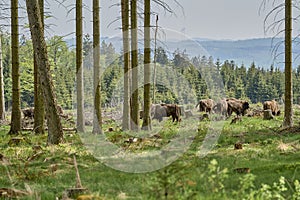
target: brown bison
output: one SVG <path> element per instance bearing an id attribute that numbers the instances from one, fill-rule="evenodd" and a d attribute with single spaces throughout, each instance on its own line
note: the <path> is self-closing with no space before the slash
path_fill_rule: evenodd
<path id="1" fill-rule="evenodd" d="M 199 111 L 202 112 L 206 112 L 211 113 L 215 104 L 214 100 L 210 99 L 202 99 L 204 100 L 200 100 L 196 106 L 196 108 L 197 108 L 199 104 Z"/>
<path id="2" fill-rule="evenodd" d="M 273 115 L 276 116 L 280 115 L 280 111 L 278 103 L 274 100 L 270 101 L 265 101 L 263 104 L 263 109 L 266 110 L 270 109 Z"/>
<path id="3" fill-rule="evenodd" d="M 226 100 L 227 99 L 221 99 L 221 100 L 217 102 L 215 106 L 213 107 L 213 111 L 218 114 L 220 114 L 224 116 L 227 116 L 228 112 L 228 104 Z"/>
<path id="4" fill-rule="evenodd" d="M 160 123 L 163 119 L 163 117 L 167 117 L 172 116 L 172 120 L 174 123 L 175 119 L 178 123 L 181 119 L 180 118 L 180 109 L 178 105 L 174 104 L 153 104 L 151 108 L 151 115 L 153 119 L 157 119 Z"/>
<path id="5" fill-rule="evenodd" d="M 232 112 L 234 112 L 238 115 L 244 115 L 246 110 L 249 108 L 249 103 L 246 101 L 233 98 L 227 98 L 226 101 L 228 105 L 228 109 L 227 112 L 228 116 L 231 116 Z"/>

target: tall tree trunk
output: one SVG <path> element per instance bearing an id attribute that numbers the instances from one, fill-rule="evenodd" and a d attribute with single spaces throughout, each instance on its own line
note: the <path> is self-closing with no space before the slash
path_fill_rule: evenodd
<path id="1" fill-rule="evenodd" d="M 150 34 L 150 19 L 151 5 L 150 0 L 145 0 L 144 3 L 144 112 L 142 128 L 144 130 L 151 130 L 150 108 L 151 104 L 151 96 L 150 94 L 151 90 L 150 86 L 151 72 L 151 65 L 150 67 L 151 61 L 151 54 L 150 41 L 151 43 Z"/>
<path id="2" fill-rule="evenodd" d="M 82 39 L 82 0 L 76 0 L 76 83 L 77 89 L 76 87 L 77 95 L 77 130 L 80 132 L 84 132 L 84 114 L 83 116 L 84 110 L 84 103 L 83 82 L 83 69 L 82 54 L 83 56 L 82 47 L 83 46 Z"/>
<path id="3" fill-rule="evenodd" d="M 36 52 L 36 57 L 39 75 L 42 88 L 43 98 L 46 112 L 46 116 L 48 129 L 48 144 L 59 144 L 63 139 L 63 133 L 62 126 L 59 115 L 58 115 L 56 99 L 55 94 L 53 88 L 53 84 L 50 72 L 50 65 L 47 54 L 47 48 L 46 43 L 44 37 L 44 32 L 40 14 L 39 6 L 38 5 L 37 0 L 26 0 L 26 4 L 29 24 L 34 51 Z"/>
<path id="4" fill-rule="evenodd" d="M 289 127 L 293 126 L 293 122 L 292 118 L 293 114 L 292 109 L 292 102 L 293 98 L 292 97 L 292 0 L 285 0 L 285 105 L 285 109 L 283 126 L 285 127 Z"/>
<path id="5" fill-rule="evenodd" d="M 130 90 L 129 85 L 130 87 L 129 74 L 129 61 L 130 57 L 129 48 L 129 1 L 127 0 L 121 0 L 122 20 L 122 24 L 123 42 L 123 46 L 124 66 L 124 93 L 123 112 L 123 116 L 122 129 L 125 130 L 129 130 L 130 128 Z"/>
<path id="6" fill-rule="evenodd" d="M 93 129 L 93 133 L 101 133 L 102 122 L 101 105 L 101 100 L 100 69 L 100 13 L 99 15 L 100 9 L 100 4 L 99 0 L 93 0 L 93 50 L 94 80 L 94 110 Z"/>
<path id="7" fill-rule="evenodd" d="M 158 15 L 156 15 L 156 24 L 155 28 L 154 45 L 154 53 L 153 66 L 154 64 L 153 69 L 153 94 L 152 96 L 153 102 L 155 105 L 156 101 L 155 97 L 156 95 L 156 66 L 157 50 L 157 42 L 158 26 Z"/>
<path id="8" fill-rule="evenodd" d="M 34 53 L 34 109 L 34 130 L 36 134 L 43 134 L 45 129 L 44 130 L 45 114 L 45 110 L 42 97 L 41 85 L 40 84 L 38 74 L 38 68 L 36 58 L 36 53 Z M 44 28 L 44 0 L 39 0 L 38 2 L 39 4 L 41 20 Z"/>
<path id="9" fill-rule="evenodd" d="M 0 31 L 0 120 L 4 120 L 5 118 L 5 105 L 4 90 L 4 86 L 3 73 L 3 69 L 2 52 L 2 34 Z"/>
<path id="10" fill-rule="evenodd" d="M 138 48 L 137 27 L 137 0 L 131 0 L 131 61 L 132 71 L 131 69 L 132 75 L 131 73 L 132 79 L 132 90 L 131 95 L 132 93 L 132 97 L 131 108 L 132 106 L 131 113 L 131 121 L 132 121 L 131 125 L 131 129 L 137 131 L 139 130 L 139 105 L 138 96 L 139 92 L 138 87 Z"/>
<path id="11" fill-rule="evenodd" d="M 21 119 L 20 98 L 20 84 L 19 63 L 19 44 L 18 17 L 18 0 L 11 0 L 11 37 L 12 45 L 11 43 L 12 53 L 12 105 L 11 124 L 11 128 L 9 132 L 11 134 L 16 134 L 21 131 Z"/>

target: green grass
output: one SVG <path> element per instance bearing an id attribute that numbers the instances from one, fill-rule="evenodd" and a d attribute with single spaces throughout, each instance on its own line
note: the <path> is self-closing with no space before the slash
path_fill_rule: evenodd
<path id="1" fill-rule="evenodd" d="M 89 193 L 104 199 L 170 199 L 241 199 L 242 197 L 250 199 L 251 195 L 259 199 L 274 199 L 277 191 L 285 199 L 291 199 L 297 190 L 294 185 L 295 181 L 300 179 L 300 132 L 296 128 L 288 130 L 281 131 L 282 115 L 274 120 L 266 121 L 258 117 L 251 118 L 243 117 L 242 121 L 235 124 L 230 125 L 231 119 L 219 122 L 212 122 L 208 120 L 200 122 L 195 119 L 185 119 L 179 124 L 174 124 L 169 121 L 160 124 L 154 121 L 154 131 L 150 133 L 142 132 L 138 134 L 130 132 L 123 132 L 113 123 L 105 126 L 104 131 L 109 127 L 114 127 L 114 131 L 106 133 L 106 139 L 124 152 L 141 154 L 145 152 L 156 151 L 169 145 L 172 148 L 179 147 L 187 142 L 191 142 L 189 148 L 177 156 L 174 162 L 167 166 L 155 171 L 144 173 L 127 173 L 113 169 L 93 157 L 83 144 L 78 134 L 71 132 L 65 134 L 66 143 L 55 146 L 46 146 L 47 135 L 35 135 L 30 132 L 25 132 L 17 137 L 23 138 L 19 144 L 8 144 L 12 136 L 7 135 L 9 127 L 4 125 L 0 129 L 0 153 L 10 162 L 0 164 L 0 187 L 14 188 L 25 190 L 27 184 L 33 193 L 21 199 L 50 199 L 61 198 L 63 193 L 66 189 L 75 187 L 76 182 L 73 158 L 75 153 L 83 187 L 88 188 Z M 198 157 L 199 149 L 208 133 L 212 133 L 212 138 L 217 136 L 218 130 L 222 130 L 220 136 L 213 145 L 211 151 L 204 157 Z M 278 183 L 281 176 L 285 177 L 287 190 L 272 189 L 274 182 Z M 261 184 L 267 184 L 271 187 L 268 191 L 274 196 L 271 197 L 261 196 L 268 193 L 261 190 Z M 235 168 L 249 168 L 251 173 L 236 173 Z M 243 143 L 243 150 L 234 150 L 234 145 L 237 141 Z M 137 137 L 142 138 L 134 142 L 124 142 Z M 241 187 L 248 182 L 250 186 L 253 181 L 253 186 Z M 94 137 L 89 142 L 95 141 L 98 137 Z"/>

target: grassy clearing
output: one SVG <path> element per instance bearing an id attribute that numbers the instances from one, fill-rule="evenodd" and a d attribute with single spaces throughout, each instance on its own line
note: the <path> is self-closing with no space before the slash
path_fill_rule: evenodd
<path id="1" fill-rule="evenodd" d="M 67 132 L 65 136 L 66 142 L 57 146 L 46 146 L 46 135 L 35 135 L 30 132 L 25 132 L 17 137 L 21 139 L 18 144 L 10 142 L 12 137 L 7 135 L 9 127 L 2 126 L 0 132 L 0 152 L 2 156 L 0 168 L 0 188 L 13 188 L 30 191 L 30 195 L 20 199 L 49 199 L 62 198 L 62 194 L 66 189 L 75 187 L 76 181 L 73 160 L 73 155 L 76 154 L 78 166 L 83 186 L 89 189 L 89 193 L 100 199 L 240 199 L 300 199 L 300 185 L 298 189 L 296 180 L 300 180 L 300 130 L 294 129 L 281 131 L 282 116 L 270 121 L 265 121 L 258 117 L 249 118 L 245 116 L 241 122 L 230 125 L 231 120 L 216 122 L 204 121 L 200 122 L 194 119 L 183 119 L 182 124 L 174 124 L 169 121 L 160 124 L 154 121 L 154 131 L 150 133 L 141 132 L 139 134 L 121 131 L 116 124 L 108 124 L 103 130 L 113 127 L 113 131 L 106 133 L 105 141 L 113 143 L 118 150 L 127 153 L 135 153 L 139 155 L 146 152 L 154 152 L 164 148 L 164 154 L 188 144 L 187 148 L 175 155 L 175 161 L 167 166 L 155 171 L 144 173 L 128 173 L 116 170 L 95 158 L 91 152 L 87 151 L 87 147 L 83 145 L 82 140 L 76 132 Z M 204 141 L 211 141 L 211 151 L 205 156 L 200 158 L 198 154 Z M 238 150 L 234 149 L 234 143 L 242 143 L 244 149 Z M 154 165 L 162 163 L 148 162 L 147 165 Z M 97 137 L 90 139 L 91 143 L 97 141 Z M 111 153 L 116 150 L 108 148 L 107 152 Z M 218 138 L 218 130 L 222 130 Z M 246 171 L 239 171 L 239 169 L 246 169 Z"/>

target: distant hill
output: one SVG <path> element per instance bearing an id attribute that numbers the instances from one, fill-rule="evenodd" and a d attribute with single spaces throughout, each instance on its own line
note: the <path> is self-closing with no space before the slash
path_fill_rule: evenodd
<path id="1" fill-rule="evenodd" d="M 162 42 L 160 41 L 158 42 L 158 46 L 162 46 L 167 52 L 170 58 L 172 58 L 172 55 L 177 48 L 181 51 L 185 51 L 190 57 L 197 56 L 212 56 L 215 60 L 219 58 L 221 62 L 227 60 L 232 60 L 239 65 L 243 64 L 247 67 L 249 67 L 253 61 L 258 66 L 265 68 L 269 68 L 272 64 L 283 69 L 283 65 L 284 57 L 280 55 L 274 62 L 274 58 L 272 54 L 272 48 L 284 39 L 280 38 L 273 39 L 269 38 L 248 39 L 244 40 L 214 40 L 198 38 L 196 38 L 189 40 L 167 40 Z M 111 38 L 105 37 L 100 40 L 104 40 L 108 43 L 112 43 L 118 52 L 121 52 L 122 44 L 122 39 L 118 37 Z M 294 52 L 294 56 L 300 55 L 300 47 L 295 45 Z M 75 39 L 69 39 L 65 41 L 67 41 L 68 45 L 74 47 Z M 300 58 L 294 61 L 294 67 L 300 65 Z M 278 53 L 283 53 L 283 47 L 278 48 Z M 141 40 L 140 44 L 144 43 Z M 142 46 L 138 48 L 142 48 Z"/>

